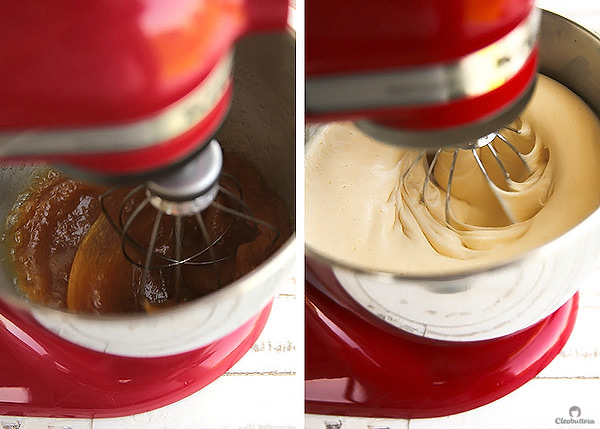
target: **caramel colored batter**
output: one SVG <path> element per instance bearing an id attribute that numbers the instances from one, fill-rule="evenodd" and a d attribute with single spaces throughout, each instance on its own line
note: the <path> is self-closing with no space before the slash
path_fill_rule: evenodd
<path id="1" fill-rule="evenodd" d="M 10 216 L 7 232 L 18 287 L 30 299 L 54 307 L 83 312 L 108 313 L 147 311 L 200 297 L 232 282 L 255 268 L 276 250 L 290 235 L 289 216 L 282 201 L 243 157 L 232 153 L 225 153 L 224 171 L 234 176 L 241 186 L 241 193 L 245 202 L 256 217 L 275 226 L 280 231 L 279 238 L 272 229 L 243 220 L 211 207 L 202 213 L 211 241 L 225 233 L 224 238 L 215 243 L 214 250 L 219 263 L 202 265 L 182 265 L 181 280 L 177 282 L 174 267 L 149 269 L 147 281 L 141 286 L 143 268 L 130 263 L 122 254 L 121 238 L 101 210 L 100 197 L 106 189 L 70 179 L 54 171 L 49 171 L 36 182 L 35 186 L 24 194 Z M 205 247 L 205 242 L 195 217 L 183 218 L 183 256 L 189 256 Z M 162 216 L 156 245 L 157 253 L 167 257 L 175 257 L 173 217 Z M 157 211 L 148 205 L 135 220 L 130 231 L 132 238 L 147 245 Z M 105 202 L 111 219 L 116 220 L 120 204 L 129 189 L 122 189 Z M 146 255 L 129 246 L 128 250 L 133 259 L 143 265 Z M 142 198 L 141 193 L 125 206 L 126 219 Z M 233 209 L 240 208 L 236 203 L 219 196 L 217 201 Z M 239 190 L 224 178 L 220 184 L 236 194 Z M 194 260 L 208 262 L 211 258 L 208 251 Z M 154 267 L 164 265 L 164 261 L 154 257 L 150 264 Z"/>
<path id="2" fill-rule="evenodd" d="M 404 275 L 447 274 L 493 265 L 544 244 L 574 227 L 600 206 L 600 121 L 580 99 L 559 83 L 540 75 L 535 94 L 519 120 L 512 124 L 520 132 L 506 131 L 502 132 L 523 154 L 529 167 L 529 171 L 510 149 L 500 142 L 494 144 L 513 182 L 510 187 L 487 147 L 477 150 L 497 189 L 492 191 L 470 151 L 460 152 L 451 186 L 448 224 L 446 220 L 446 187 L 453 151 L 446 151 L 441 154 L 434 172 L 436 184 L 428 183 L 424 195 L 427 205 L 421 199 L 426 172 L 431 158 L 418 161 L 410 167 L 420 153 L 374 141 L 347 123 L 332 124 L 321 129 L 310 139 L 306 154 L 306 241 L 309 248 L 327 257 L 364 268 L 393 272 Z"/>

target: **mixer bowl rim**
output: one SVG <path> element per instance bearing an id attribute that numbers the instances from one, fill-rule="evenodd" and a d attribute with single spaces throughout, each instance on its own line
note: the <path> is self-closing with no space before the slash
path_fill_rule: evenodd
<path id="1" fill-rule="evenodd" d="M 478 264 L 475 268 L 458 270 L 450 272 L 437 274 L 430 273 L 418 274 L 403 274 L 399 272 L 384 271 L 361 266 L 353 265 L 343 260 L 324 255 L 312 248 L 305 242 L 305 252 L 306 256 L 334 268 L 360 275 L 374 277 L 385 282 L 406 281 L 450 281 L 462 279 L 485 273 L 487 274 L 506 269 L 534 259 L 557 253 L 579 234 L 582 234 L 581 230 L 588 230 L 595 225 L 600 224 L 600 205 L 577 224 L 538 247 L 514 255 L 500 262 L 485 264 Z M 543 15 L 551 15 L 588 34 L 600 44 L 600 33 L 587 28 L 560 14 L 540 8 Z M 600 114 L 594 110 L 595 115 L 600 119 Z M 573 91 L 565 83 L 558 82 Z"/>

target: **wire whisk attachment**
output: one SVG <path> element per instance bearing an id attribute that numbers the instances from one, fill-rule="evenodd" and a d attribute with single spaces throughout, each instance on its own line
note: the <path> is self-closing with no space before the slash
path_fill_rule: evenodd
<path id="1" fill-rule="evenodd" d="M 535 145 L 535 134 L 529 129 L 523 129 L 518 122 L 516 127 L 507 125 L 502 131 L 492 133 L 453 149 L 439 149 L 434 152 L 422 151 L 416 156 L 402 176 L 401 181 L 406 191 L 407 185 L 412 187 L 412 196 L 416 191 L 419 200 L 431 213 L 435 213 L 449 226 L 455 229 L 464 230 L 473 226 L 490 227 L 513 225 L 529 218 L 539 210 L 549 191 L 548 187 L 543 190 L 532 185 L 540 180 L 540 171 L 535 170 L 534 165 L 545 165 L 548 160 L 547 150 Z M 515 196 L 531 192 L 533 202 L 524 204 L 521 198 L 517 204 Z M 418 191 L 413 190 L 415 186 L 419 187 Z"/>
<path id="2" fill-rule="evenodd" d="M 200 187 L 202 192 L 182 193 L 183 186 L 180 180 L 156 182 L 151 182 L 131 188 L 114 187 L 103 194 L 100 199 L 102 211 L 121 238 L 122 253 L 130 263 L 141 269 L 140 288 L 150 287 L 156 280 L 152 277 L 172 276 L 175 287 L 174 295 L 179 302 L 183 297 L 182 284 L 187 277 L 202 276 L 211 278 L 213 291 L 231 280 L 229 261 L 235 260 L 238 245 L 252 241 L 259 233 L 259 228 L 268 233 L 272 245 L 278 240 L 280 233 L 277 227 L 256 217 L 244 199 L 241 185 L 235 177 L 221 171 L 221 161 L 218 155 L 216 160 L 209 161 L 218 167 L 211 173 L 213 177 Z M 196 167 L 192 174 L 197 175 Z M 174 192 L 168 191 L 171 186 Z"/>

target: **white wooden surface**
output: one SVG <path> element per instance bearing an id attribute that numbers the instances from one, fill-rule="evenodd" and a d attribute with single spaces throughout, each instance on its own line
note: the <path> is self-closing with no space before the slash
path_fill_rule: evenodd
<path id="1" fill-rule="evenodd" d="M 337 429 L 524 429 L 600 428 L 600 259 L 596 268 L 580 292 L 580 310 L 573 333 L 559 356 L 535 378 L 504 398 L 474 410 L 442 418 L 402 420 L 354 418 L 327 416 L 307 415 L 305 421 L 306 428 Z M 600 32 L 600 0 L 536 0 L 538 6 L 558 13 L 593 30 Z M 569 408 L 577 405 L 581 410 L 580 419 L 594 420 L 595 424 L 558 424 L 557 419 L 569 419 Z"/>

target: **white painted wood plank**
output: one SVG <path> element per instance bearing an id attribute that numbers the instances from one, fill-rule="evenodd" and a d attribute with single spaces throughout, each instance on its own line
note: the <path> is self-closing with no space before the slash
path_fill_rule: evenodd
<path id="1" fill-rule="evenodd" d="M 204 389 L 185 399 L 169 406 L 143 414 L 115 419 L 94 419 L 92 429 L 122 429 L 139 428 L 152 429 L 175 428 L 179 429 L 214 428 L 285 428 L 299 427 L 297 416 L 301 416 L 302 393 L 298 388 L 300 380 L 295 376 L 277 376 L 250 375 L 246 376 L 224 376 Z"/>
<path id="2" fill-rule="evenodd" d="M 307 415 L 305 421 L 305 427 L 308 429 L 409 429 L 409 422 L 405 420 L 389 419 L 377 419 L 373 418 L 366 419 L 335 416 L 315 415 Z"/>
<path id="3" fill-rule="evenodd" d="M 566 383 L 562 380 L 534 379 L 513 393 L 490 404 L 475 410 L 442 418 L 410 420 L 410 429 L 454 429 L 475 428 L 498 429 L 539 429 L 573 427 L 600 428 L 600 402 L 597 398 L 600 394 L 600 384 L 597 380 L 583 379 L 571 379 Z M 579 419 L 586 419 L 595 423 L 587 423 L 566 425 L 559 419 L 570 420 L 569 410 L 575 406 L 579 407 L 581 415 L 572 414 Z"/>
<path id="4" fill-rule="evenodd" d="M 13 417 L 0 417 L 0 429 L 93 429 L 92 422 L 91 420 L 83 419 L 55 419 L 35 418 Z"/>

